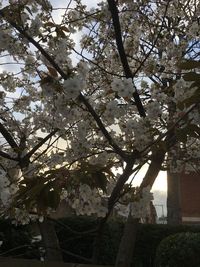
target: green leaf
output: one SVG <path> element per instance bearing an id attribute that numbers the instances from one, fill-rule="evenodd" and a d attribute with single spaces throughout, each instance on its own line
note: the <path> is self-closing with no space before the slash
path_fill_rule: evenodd
<path id="1" fill-rule="evenodd" d="M 47 206 L 52 208 L 55 209 L 57 208 L 60 202 L 60 196 L 56 190 L 53 190 L 48 192 L 47 201 Z"/>
<path id="2" fill-rule="evenodd" d="M 46 66 L 49 72 L 52 77 L 57 78 L 58 76 L 58 74 L 56 70 L 54 70 L 56 69 L 50 66 Z"/>
<path id="3" fill-rule="evenodd" d="M 44 26 L 51 27 L 56 27 L 56 25 L 52 22 L 48 21 L 48 22 L 44 24 Z"/>
<path id="4" fill-rule="evenodd" d="M 200 81 L 200 74 L 198 74 L 195 72 L 190 72 L 188 73 L 187 73 L 183 75 L 183 79 L 186 81 L 196 81 L 194 82 Z"/>
<path id="5" fill-rule="evenodd" d="M 196 126 L 198 125 L 192 124 L 190 124 L 186 127 L 188 127 L 188 134 L 191 136 L 196 137 L 200 136 L 200 127 Z"/>
<path id="6" fill-rule="evenodd" d="M 200 63 L 199 61 L 191 60 L 186 60 L 184 61 L 179 63 L 178 66 L 179 68 L 187 70 L 196 68 L 200 68 Z"/>
<path id="7" fill-rule="evenodd" d="M 175 133 L 178 140 L 181 142 L 185 143 L 187 141 L 187 137 L 190 136 L 190 137 L 199 138 L 200 136 L 200 127 L 196 126 L 198 125 L 192 124 L 188 124 L 185 128 L 177 129 L 176 129 Z"/>
<path id="8" fill-rule="evenodd" d="M 44 187 L 45 186 L 43 182 L 41 183 L 37 183 L 34 185 L 25 187 L 21 187 L 18 195 L 17 198 L 17 199 L 21 200 L 19 199 L 33 199 L 31 200 L 35 199 L 35 198 L 39 193 L 40 195 L 40 193 Z"/>
<path id="9" fill-rule="evenodd" d="M 194 94 L 190 97 L 181 102 L 178 103 L 177 106 L 180 110 L 184 110 L 182 109 L 187 108 L 189 107 L 193 104 L 199 103 L 200 101 L 200 90 L 196 90 Z"/>
<path id="10" fill-rule="evenodd" d="M 185 128 L 181 129 L 177 129 L 175 130 L 175 134 L 178 140 L 181 142 L 185 143 L 187 140 L 187 129 Z"/>
<path id="11" fill-rule="evenodd" d="M 191 85 L 190 88 L 198 87 L 198 89 L 200 89 L 200 85 L 199 80 L 198 81 L 194 81 Z"/>
<path id="12" fill-rule="evenodd" d="M 106 192 L 107 180 L 107 178 L 105 174 L 100 171 L 98 171 L 94 173 L 94 176 L 95 182 L 94 186 L 103 190 L 103 192 Z"/>
<path id="13" fill-rule="evenodd" d="M 44 210 L 46 210 L 47 207 L 52 207 L 50 208 L 56 209 L 58 206 L 60 202 L 60 195 L 58 191 L 56 190 L 52 190 L 50 186 L 48 186 L 42 190 L 40 194 L 37 199 L 37 202 L 39 209 Z"/>
<path id="14" fill-rule="evenodd" d="M 93 165 L 86 162 L 82 162 L 79 169 L 73 171 L 71 174 L 73 177 L 73 181 L 74 185 L 78 185 L 80 183 L 89 185 L 92 188 L 99 188 L 103 190 L 105 193 L 107 184 L 107 178 L 105 174 L 106 173 L 108 173 L 108 170 L 105 169 L 98 165 Z"/>

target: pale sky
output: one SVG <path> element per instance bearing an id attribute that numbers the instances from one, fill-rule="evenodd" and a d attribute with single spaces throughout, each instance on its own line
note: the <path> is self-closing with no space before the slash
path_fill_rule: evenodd
<path id="1" fill-rule="evenodd" d="M 166 206 L 167 190 L 167 173 L 161 170 L 152 188 L 151 192 L 152 192 L 154 197 L 154 201 L 153 202 L 156 208 L 157 213 L 158 217 L 163 216 L 163 215 L 166 216 L 167 212 Z M 135 186 L 139 186 L 140 185 L 145 174 L 147 170 L 147 166 L 144 166 L 142 169 L 135 178 L 133 182 L 134 187 Z"/>

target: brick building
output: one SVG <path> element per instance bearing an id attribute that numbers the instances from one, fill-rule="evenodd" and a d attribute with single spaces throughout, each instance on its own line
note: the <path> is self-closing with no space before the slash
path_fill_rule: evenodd
<path id="1" fill-rule="evenodd" d="M 200 224 L 200 174 L 195 172 L 193 172 L 189 174 L 185 174 L 181 175 L 180 191 L 181 195 L 181 202 L 182 218 L 182 223 Z"/>

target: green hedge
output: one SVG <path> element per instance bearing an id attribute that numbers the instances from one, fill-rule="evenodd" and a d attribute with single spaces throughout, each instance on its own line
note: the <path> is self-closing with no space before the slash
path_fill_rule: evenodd
<path id="1" fill-rule="evenodd" d="M 71 252 L 78 255 L 87 258 L 92 258 L 92 253 L 94 241 L 94 233 L 86 233 L 82 235 L 77 234 L 73 234 L 70 230 L 57 224 L 56 227 L 57 232 L 60 243 L 61 248 L 67 252 L 62 254 L 66 262 L 70 262 L 85 263 L 81 259 L 72 256 L 66 253 Z M 105 264 L 109 265 L 114 263 L 122 233 L 123 229 L 123 223 L 119 221 L 113 221 L 106 224 L 103 233 L 100 244 L 100 253 L 99 264 Z M 94 230 L 97 228 L 99 221 L 95 219 L 86 217 L 79 216 L 81 217 L 68 218 L 60 220 L 60 222 L 67 226 L 74 231 L 83 232 Z"/>
<path id="2" fill-rule="evenodd" d="M 92 251 L 94 240 L 94 234 L 90 233 L 87 233 L 83 235 L 74 232 L 85 232 L 96 228 L 98 224 L 98 220 L 86 217 L 72 217 L 59 220 L 56 224 L 56 229 L 63 253 L 64 260 L 67 262 L 85 263 L 84 259 L 75 257 L 73 253 L 85 258 L 90 258 L 92 255 Z M 136 243 L 135 254 L 133 260 L 134 266 L 141 267 L 154 267 L 154 261 L 157 247 L 162 240 L 168 236 L 176 233 L 185 232 L 195 232 L 200 233 L 200 226 L 179 226 L 175 227 L 167 225 L 139 225 Z M 15 227 L 6 221 L 0 221 L 0 240 L 3 240 L 3 244 L 0 248 L 0 254 L 8 252 L 2 256 L 9 256 L 27 258 L 39 258 L 38 250 L 42 243 L 31 243 L 31 232 L 28 226 L 21 226 Z M 99 264 L 105 264 L 110 265 L 114 264 L 119 244 L 123 231 L 124 223 L 117 220 L 111 220 L 106 224 L 100 244 L 100 256 L 98 260 Z M 62 227 L 63 223 L 66 227 Z M 14 248 L 19 247 L 18 250 Z"/>
<path id="3" fill-rule="evenodd" d="M 168 236 L 176 233 L 185 232 L 200 232 L 200 226 L 194 226 L 184 225 L 176 226 L 162 225 L 140 224 L 138 230 L 136 243 L 135 254 L 133 260 L 134 266 L 141 267 L 153 267 L 157 248 L 159 244 L 162 240 Z M 100 249 L 100 253 L 99 264 L 114 264 L 119 244 L 123 231 L 123 222 L 115 220 L 110 220 L 106 225 L 101 242 Z M 60 241 L 61 245 L 63 249 L 88 258 L 92 255 L 93 240 L 93 236 L 91 235 L 82 236 L 74 235 L 66 229 L 62 229 L 59 225 L 57 228 Z M 91 218 L 79 217 L 73 218 L 67 218 L 62 220 L 62 222 L 71 228 L 77 231 L 85 231 L 93 229 L 97 226 L 97 221 Z M 65 261 L 72 262 L 85 262 L 66 254 L 64 254 Z"/>
<path id="4" fill-rule="evenodd" d="M 192 267 L 196 267 L 200 266 L 200 233 L 195 233 L 188 232 L 184 233 L 178 233 L 174 235 L 171 235 L 166 238 L 162 240 L 157 249 L 155 264 L 156 267 L 172 267 L 177 266 Z"/>
<path id="5" fill-rule="evenodd" d="M 153 267 L 157 248 L 160 242 L 166 237 L 172 234 L 183 232 L 200 232 L 200 226 L 190 226 L 182 225 L 178 226 L 141 224 L 138 230 L 135 250 L 135 254 L 133 260 L 134 266 L 141 267 Z M 123 229 L 123 222 L 115 220 L 110 220 L 106 225 L 101 242 L 100 249 L 100 253 L 99 264 L 106 264 L 110 265 L 114 264 L 120 240 L 122 235 Z M 74 253 L 87 258 L 91 257 L 92 253 L 93 241 L 94 239 L 92 235 L 80 236 L 72 234 L 70 231 L 59 226 L 58 225 L 57 230 L 61 245 L 64 250 L 69 251 Z M 93 229 L 97 226 L 97 221 L 91 218 L 79 217 L 73 218 L 67 218 L 60 221 L 72 229 L 78 231 L 85 231 Z M 85 262 L 66 254 L 64 254 L 65 261 L 72 262 Z"/>
<path id="6" fill-rule="evenodd" d="M 33 246 L 35 245 L 31 242 L 32 238 L 29 226 L 16 226 L 12 224 L 10 220 L 0 220 L 0 241 L 4 241 L 0 247 L 0 256 L 5 257 L 15 257 L 31 259 L 36 258 L 34 259 L 39 259 L 39 257 L 38 248 Z"/>

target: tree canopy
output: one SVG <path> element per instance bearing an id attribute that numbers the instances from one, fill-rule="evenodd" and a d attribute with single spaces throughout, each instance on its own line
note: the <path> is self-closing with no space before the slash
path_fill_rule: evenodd
<path id="1" fill-rule="evenodd" d="M 95 214 L 103 217 L 109 214 L 119 200 L 118 208 L 120 212 L 127 203 L 141 197 L 143 188 L 143 202 L 132 210 L 137 218 L 137 210 L 141 210 L 150 199 L 150 192 L 144 188 L 151 187 L 159 170 L 169 168 L 176 172 L 195 170 L 199 167 L 199 136 L 200 132 L 199 101 L 200 92 L 199 83 L 200 78 L 199 45 L 199 22 L 200 2 L 196 0 L 187 1 L 153 0 L 111 0 L 99 2 L 97 6 L 90 8 L 79 0 L 65 1 L 58 8 L 56 1 L 9 0 L 1 1 L 0 18 L 0 104 L 0 184 L 1 214 L 22 222 L 46 214 L 57 207 L 61 199 L 65 199 L 70 207 L 78 214 Z M 147 163 L 149 168 L 139 189 L 135 189 L 125 183 Z M 102 198 L 108 199 L 108 205 L 103 204 Z M 123 171 L 116 174 L 119 169 Z"/>

